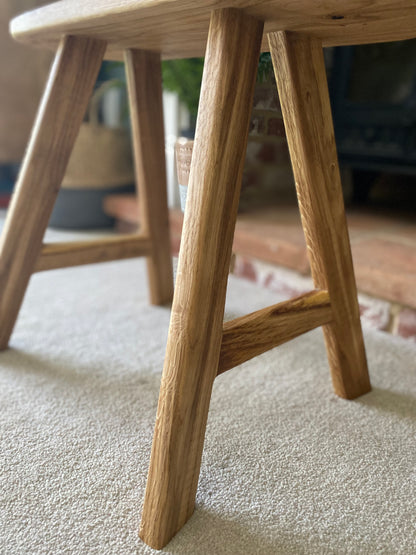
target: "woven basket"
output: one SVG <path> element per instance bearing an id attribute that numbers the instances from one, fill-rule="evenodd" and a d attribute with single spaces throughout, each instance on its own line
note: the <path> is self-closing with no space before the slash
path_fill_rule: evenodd
<path id="1" fill-rule="evenodd" d="M 134 174 L 130 135 L 129 131 L 123 128 L 110 128 L 100 124 L 98 120 L 98 111 L 100 101 L 105 92 L 116 85 L 116 81 L 108 81 L 96 90 L 90 102 L 88 112 L 88 122 L 84 122 L 81 126 L 80 131 L 70 158 L 62 185 L 63 188 L 80 189 L 95 189 L 112 188 L 118 186 L 124 186 L 134 182 Z"/>

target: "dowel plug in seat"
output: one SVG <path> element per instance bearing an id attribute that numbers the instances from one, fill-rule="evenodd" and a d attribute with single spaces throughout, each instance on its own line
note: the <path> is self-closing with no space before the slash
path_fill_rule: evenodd
<path id="1" fill-rule="evenodd" d="M 315 326 L 323 326 L 334 392 L 349 400 L 368 392 L 370 387 L 345 215 L 323 56 L 323 46 L 402 40 L 416 36 L 416 0 L 300 0 L 294 4 L 283 0 L 145 0 L 62 0 L 16 18 L 11 24 L 11 31 L 20 42 L 58 49 L 34 128 L 0 244 L 0 348 L 6 348 L 31 274 L 36 271 L 112 258 L 140 255 L 147 256 L 152 302 L 158 304 L 171 299 L 172 285 L 165 183 L 160 59 L 206 55 L 176 285 L 140 531 L 141 538 L 153 548 L 163 548 L 193 514 L 212 384 L 218 374 Z M 261 48 L 271 52 L 294 173 L 300 209 L 316 291 L 222 325 L 226 288 L 258 59 Z M 108 241 L 104 246 L 75 244 L 42 247 L 42 237 L 103 56 L 126 61 L 138 187 L 141 198 L 143 229 L 139 238 Z"/>

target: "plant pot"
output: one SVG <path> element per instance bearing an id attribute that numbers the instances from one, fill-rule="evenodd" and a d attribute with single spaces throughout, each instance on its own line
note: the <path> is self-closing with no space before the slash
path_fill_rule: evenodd
<path id="1" fill-rule="evenodd" d="M 193 146 L 194 141 L 183 137 L 180 137 L 175 144 L 175 151 L 177 172 L 181 205 L 182 212 L 184 212 L 186 203 L 189 179 L 190 170 Z"/>
<path id="2" fill-rule="evenodd" d="M 72 152 L 57 200 L 49 224 L 54 227 L 71 228 L 87 228 L 108 227 L 113 225 L 114 220 L 105 214 L 102 207 L 104 197 L 110 194 L 134 192 L 134 173 L 130 134 L 129 130 L 124 128 L 112 128 L 101 125 L 98 121 L 98 104 L 103 94 L 113 86 L 112 82 L 106 82 L 94 94 L 90 103 L 89 114 L 89 121 L 82 124 L 74 148 Z"/>
<path id="3" fill-rule="evenodd" d="M 80 189 L 64 188 L 60 190 L 49 222 L 49 226 L 62 229 L 96 229 L 114 227 L 115 219 L 107 215 L 103 210 L 103 205 L 105 197 L 112 194 L 130 194 L 135 192 L 135 185 L 120 186 L 102 189 L 98 188 L 92 189 Z"/>

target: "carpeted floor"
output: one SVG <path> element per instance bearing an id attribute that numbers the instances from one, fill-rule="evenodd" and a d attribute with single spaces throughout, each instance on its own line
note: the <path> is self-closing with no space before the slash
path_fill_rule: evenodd
<path id="1" fill-rule="evenodd" d="M 197 555 L 237 554 L 414 554 L 416 550 L 416 346 L 386 334 L 367 330 L 365 336 L 374 391 L 354 402 L 342 401 L 332 393 L 321 330 L 316 330 L 219 377 L 214 386 L 195 513 L 189 522 L 165 549 L 165 553 Z M 152 436 L 170 310 L 148 306 L 144 261 L 134 260 L 44 273 L 33 277 L 9 350 L 0 354 L 0 467 L 0 554 L 153 554 L 137 537 Z M 271 292 L 231 277 L 227 305 L 230 318 L 279 301 Z"/>

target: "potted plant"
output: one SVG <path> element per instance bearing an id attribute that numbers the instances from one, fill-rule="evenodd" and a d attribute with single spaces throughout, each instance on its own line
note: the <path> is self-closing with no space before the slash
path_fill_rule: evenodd
<path id="1" fill-rule="evenodd" d="M 123 64 L 104 62 L 95 90 L 90 101 L 85 119 L 81 126 L 50 221 L 50 226 L 64 228 L 94 228 L 113 226 L 113 220 L 103 212 L 103 201 L 105 196 L 114 193 L 134 192 L 134 172 L 130 133 L 128 123 L 127 99 Z"/>

